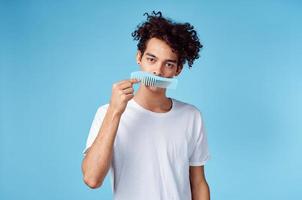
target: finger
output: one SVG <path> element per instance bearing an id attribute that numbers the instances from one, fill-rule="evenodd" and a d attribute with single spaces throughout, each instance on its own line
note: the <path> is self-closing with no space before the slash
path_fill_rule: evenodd
<path id="1" fill-rule="evenodd" d="M 125 89 L 131 87 L 133 87 L 131 86 L 135 83 L 137 83 L 141 81 L 137 79 L 130 79 L 128 80 L 122 81 L 120 85 L 121 90 L 122 89 Z"/>
<path id="2" fill-rule="evenodd" d="M 140 80 L 138 79 L 132 78 L 134 79 L 130 79 L 130 81 L 132 84 L 140 82 Z"/>
<path id="3" fill-rule="evenodd" d="M 132 83 L 128 80 L 127 80 L 120 82 L 119 86 L 121 88 L 119 89 L 124 89 L 132 86 Z"/>
<path id="4" fill-rule="evenodd" d="M 131 87 L 124 89 L 123 92 L 125 94 L 132 94 L 134 91 L 135 90 Z"/>
<path id="5" fill-rule="evenodd" d="M 126 98 L 128 101 L 134 97 L 134 95 L 132 94 L 126 94 Z"/>

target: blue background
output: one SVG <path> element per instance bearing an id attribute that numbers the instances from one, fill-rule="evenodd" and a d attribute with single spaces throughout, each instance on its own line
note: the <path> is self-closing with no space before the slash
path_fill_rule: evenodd
<path id="1" fill-rule="evenodd" d="M 302 68 L 302 4 L 297 1 L 168 1 L 63 1 L 1 1 L 0 6 L 0 76 L 1 80 L 0 105 L 1 113 L 0 158 L 0 200 L 17 199 L 30 200 L 37 199 L 52 200 L 61 199 L 111 199 L 112 195 L 109 176 L 107 176 L 103 187 L 96 190 L 89 189 L 83 182 L 81 171 L 82 154 L 93 118 L 97 107 L 108 102 L 110 98 L 112 83 L 128 78 L 131 72 L 138 69 L 135 59 L 136 42 L 132 40 L 131 33 L 139 23 L 145 20 L 144 12 L 162 11 L 163 15 L 179 22 L 190 22 L 196 29 L 204 46 L 200 57 L 190 70 L 186 67 L 180 77 L 177 90 L 168 92 L 168 96 L 196 105 L 202 111 L 206 125 L 212 158 L 205 167 L 207 179 L 211 189 L 211 195 L 213 200 L 301 199 L 302 165 Z"/>

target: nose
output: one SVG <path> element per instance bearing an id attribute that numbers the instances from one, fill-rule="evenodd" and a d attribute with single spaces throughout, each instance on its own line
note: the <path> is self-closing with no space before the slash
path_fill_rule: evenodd
<path id="1" fill-rule="evenodd" d="M 153 75 L 154 74 L 158 76 L 163 76 L 163 71 L 162 73 L 163 67 L 161 63 L 159 63 L 155 68 L 153 71 Z"/>

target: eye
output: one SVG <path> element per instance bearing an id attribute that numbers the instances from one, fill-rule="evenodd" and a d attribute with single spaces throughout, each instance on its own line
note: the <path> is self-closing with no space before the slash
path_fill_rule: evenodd
<path id="1" fill-rule="evenodd" d="M 152 58 L 147 58 L 148 61 L 153 62 L 155 60 Z"/>
<path id="2" fill-rule="evenodd" d="M 166 67 L 172 68 L 176 65 L 169 63 L 165 64 L 168 66 Z"/>

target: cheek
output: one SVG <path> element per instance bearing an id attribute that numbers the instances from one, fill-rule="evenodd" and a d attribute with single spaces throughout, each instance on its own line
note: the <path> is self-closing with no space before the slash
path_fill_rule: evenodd
<path id="1" fill-rule="evenodd" d="M 146 61 L 142 61 L 144 62 L 141 62 L 140 67 L 142 71 L 146 71 L 151 72 L 153 71 L 153 67 L 154 66 L 150 65 L 151 64 Z"/>
<path id="2" fill-rule="evenodd" d="M 167 77 L 173 78 L 173 76 L 175 76 L 177 71 L 176 68 L 174 69 L 167 70 L 167 75 L 166 73 Z"/>
<path id="3" fill-rule="evenodd" d="M 148 69 L 148 67 L 143 63 L 141 63 L 140 66 L 141 71 L 147 71 Z"/>

